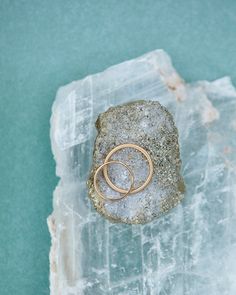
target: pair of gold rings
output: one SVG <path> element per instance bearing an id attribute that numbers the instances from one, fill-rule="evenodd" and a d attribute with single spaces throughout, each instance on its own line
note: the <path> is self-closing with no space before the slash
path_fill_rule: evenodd
<path id="1" fill-rule="evenodd" d="M 117 201 L 122 199 L 128 196 L 128 195 L 137 193 L 143 190 L 150 182 L 152 178 L 153 174 L 153 163 L 151 158 L 148 152 L 143 148 L 135 144 L 128 143 L 126 144 L 122 144 L 117 146 L 110 151 L 106 157 L 103 164 L 100 166 L 98 168 L 95 172 L 94 177 L 94 188 L 96 192 L 102 199 L 112 201 Z M 143 184 L 138 187 L 134 188 L 134 175 L 132 171 L 129 166 L 120 161 L 112 160 L 110 160 L 113 154 L 120 150 L 127 148 L 132 148 L 142 153 L 145 157 L 148 163 L 149 168 L 149 172 L 147 177 Z M 127 169 L 129 173 L 130 183 L 131 181 L 130 186 L 128 190 L 119 187 L 114 184 L 109 177 L 108 172 L 108 165 L 110 165 L 111 164 L 117 164 L 121 165 Z M 105 196 L 102 193 L 99 189 L 98 184 L 97 178 L 100 171 L 103 171 L 103 175 L 108 185 L 115 191 L 120 193 L 120 197 L 118 198 L 113 198 Z"/>

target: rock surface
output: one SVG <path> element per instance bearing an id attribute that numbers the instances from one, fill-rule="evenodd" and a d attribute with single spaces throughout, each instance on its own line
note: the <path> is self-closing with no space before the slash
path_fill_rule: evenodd
<path id="1" fill-rule="evenodd" d="M 142 100 L 110 108 L 109 110 L 99 115 L 96 125 L 98 130 L 98 135 L 96 139 L 93 158 L 93 169 L 90 176 L 89 185 L 89 194 L 97 211 L 112 221 L 116 222 L 133 223 L 145 223 L 150 221 L 166 212 L 178 204 L 183 197 L 184 185 L 180 172 L 181 163 L 180 159 L 177 129 L 174 124 L 173 118 L 167 110 L 156 101 L 146 101 Z M 154 172 L 151 183 L 143 190 L 135 194 L 132 194 L 121 200 L 115 202 L 105 201 L 101 199 L 94 189 L 93 182 L 95 170 L 103 163 L 106 156 L 111 149 L 123 143 L 132 143 L 141 146 L 150 153 L 154 166 Z M 134 173 L 135 182 L 134 186 L 138 187 L 144 182 L 148 175 L 148 164 L 144 157 L 138 151 L 128 148 L 120 151 L 113 155 L 112 160 L 118 160 L 128 165 Z M 109 174 L 118 186 L 126 189 L 129 178 L 127 173 L 121 165 L 117 165 L 117 167 L 110 167 Z M 116 195 L 105 182 L 101 172 L 99 180 L 100 186 L 105 196 Z"/>
<path id="2" fill-rule="evenodd" d="M 52 245 L 50 255 L 50 278 L 52 295 L 167 295 L 227 295 L 236 294 L 236 200 L 236 92 L 228 77 L 211 82 L 203 81 L 191 84 L 184 83 L 173 67 L 167 54 L 161 50 L 157 50 L 140 57 L 110 68 L 103 72 L 72 83 L 60 88 L 53 106 L 51 121 L 51 137 L 53 153 L 56 161 L 56 173 L 61 178 L 54 192 L 53 205 L 53 212 L 48 221 L 52 239 Z M 93 150 L 96 133 L 94 125 L 98 115 L 110 107 L 146 97 L 153 101 L 157 100 L 170 111 L 178 128 L 183 177 L 186 185 L 186 195 L 182 202 L 167 214 L 144 225 L 114 224 L 100 216 L 91 204 L 88 194 L 86 183 L 92 166 Z"/>

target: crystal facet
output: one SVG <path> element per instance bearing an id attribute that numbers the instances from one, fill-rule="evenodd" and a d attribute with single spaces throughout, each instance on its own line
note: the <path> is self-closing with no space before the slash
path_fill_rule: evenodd
<path id="1" fill-rule="evenodd" d="M 175 71 L 167 54 L 161 50 L 156 50 L 138 58 L 112 67 L 103 72 L 72 83 L 59 89 L 52 111 L 51 124 L 51 135 L 52 147 L 57 166 L 56 173 L 61 178 L 54 194 L 53 204 L 54 210 L 48 221 L 52 239 L 50 258 L 51 267 L 50 276 L 52 295 L 101 295 L 141 295 L 212 294 L 217 295 L 228 294 L 232 295 L 236 293 L 236 201 L 236 152 L 236 93 L 228 77 L 211 82 L 204 81 L 191 84 L 186 84 Z M 96 134 L 94 124 L 98 115 L 112 106 L 143 98 L 157 100 L 171 112 L 178 129 L 182 163 L 182 172 L 186 187 L 186 194 L 184 200 L 166 215 L 145 225 L 114 224 L 103 218 L 94 210 L 88 197 L 86 183 L 91 167 L 93 144 Z"/>

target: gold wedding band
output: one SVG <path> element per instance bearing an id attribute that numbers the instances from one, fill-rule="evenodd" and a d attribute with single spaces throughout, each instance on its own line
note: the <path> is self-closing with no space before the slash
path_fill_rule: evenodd
<path id="1" fill-rule="evenodd" d="M 143 148 L 135 144 L 128 143 L 126 144 L 122 144 L 117 146 L 111 150 L 108 154 L 105 159 L 104 164 L 109 163 L 109 161 L 113 154 L 117 152 L 119 150 L 127 148 L 132 148 L 139 151 L 140 152 L 144 155 L 148 162 L 149 166 L 149 173 L 144 183 L 140 186 L 136 188 L 132 187 L 128 194 L 127 194 L 127 190 L 120 188 L 113 184 L 108 175 L 108 173 L 107 165 L 103 166 L 104 177 L 108 185 L 114 190 L 120 193 L 124 194 L 128 195 L 129 194 L 134 194 L 143 190 L 150 182 L 152 178 L 154 169 L 152 160 L 148 152 Z M 128 170 L 127 166 L 126 167 Z"/>
<path id="2" fill-rule="evenodd" d="M 113 201 L 117 201 L 122 199 L 126 197 L 130 193 L 133 188 L 134 181 L 134 177 L 133 173 L 129 167 L 125 164 L 123 162 L 117 161 L 106 161 L 100 166 L 99 166 L 94 175 L 94 179 L 93 184 L 94 182 L 94 188 L 99 196 L 103 199 L 106 200 Z M 121 190 L 123 191 L 123 195 L 118 198 L 112 198 L 104 196 L 101 192 L 98 187 L 97 180 L 98 173 L 103 169 L 104 172 L 104 168 L 108 166 L 110 164 L 119 164 L 123 166 L 128 170 L 131 183 L 130 186 L 131 187 L 127 190 Z"/>

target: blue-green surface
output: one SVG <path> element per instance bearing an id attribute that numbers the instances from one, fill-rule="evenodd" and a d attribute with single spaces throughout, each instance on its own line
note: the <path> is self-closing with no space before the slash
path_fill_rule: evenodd
<path id="1" fill-rule="evenodd" d="M 48 1 L 44 0 L 38 1 L 0 0 L 0 144 L 0 227 L 1 231 L 0 242 L 0 295 L 34 295 L 49 294 L 48 267 L 48 256 L 50 241 L 46 223 L 46 218 L 52 210 L 52 192 L 57 182 L 54 172 L 55 164 L 50 150 L 49 131 L 50 109 L 58 87 L 71 81 L 102 70 L 111 65 L 140 55 L 155 48 L 162 48 L 170 54 L 177 69 L 187 81 L 202 79 L 212 80 L 225 75 L 230 75 L 236 84 L 236 1 L 204 0 L 169 1 L 171 0 L 155 1 L 148 0 L 116 1 L 109 0 L 95 1 Z"/>

